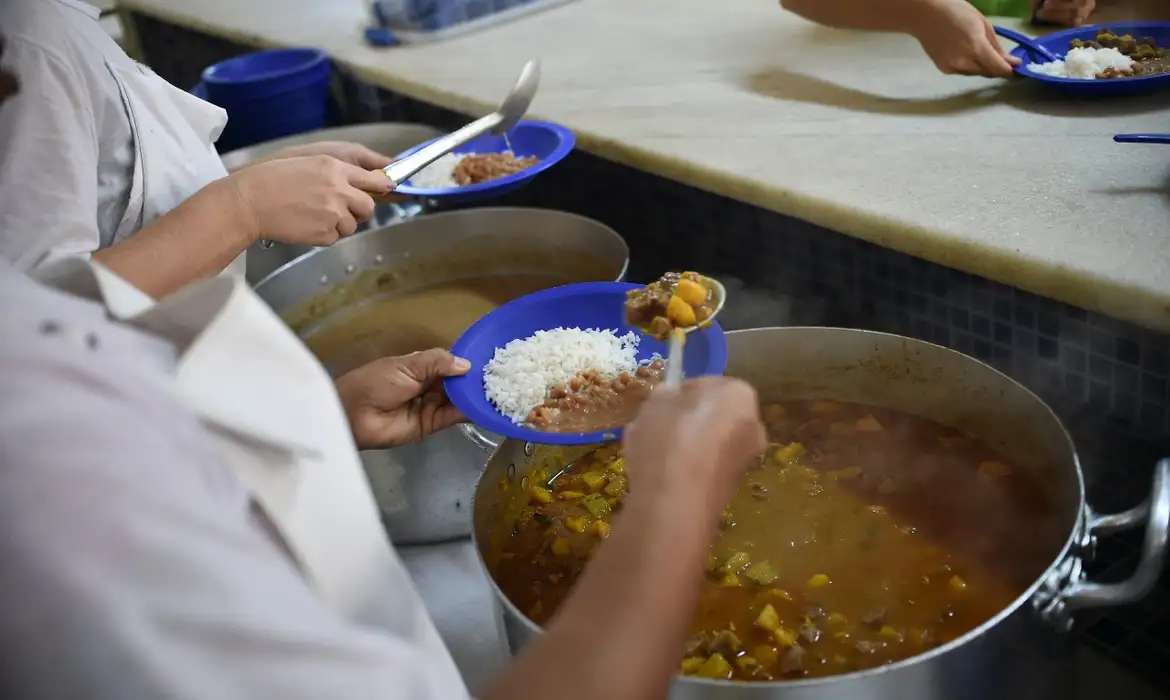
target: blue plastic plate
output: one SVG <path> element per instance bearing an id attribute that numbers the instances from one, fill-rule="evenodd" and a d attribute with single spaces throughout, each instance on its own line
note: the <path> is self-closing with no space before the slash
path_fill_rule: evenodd
<path id="1" fill-rule="evenodd" d="M 575 147 L 575 136 L 569 129 L 556 124 L 538 121 L 523 120 L 507 133 L 515 155 L 519 157 L 534 156 L 540 160 L 536 165 L 507 177 L 479 184 L 445 189 L 431 189 L 414 187 L 409 180 L 397 187 L 396 192 L 400 194 L 458 202 L 474 201 L 502 195 L 520 187 L 567 156 Z M 509 150 L 503 135 L 486 134 L 459 148 L 456 153 L 499 153 Z M 417 151 L 430 143 L 429 141 L 397 155 L 401 158 Z"/>
<path id="2" fill-rule="evenodd" d="M 1063 90 L 1088 95 L 1117 95 L 1142 93 L 1170 88 L 1170 74 L 1125 78 L 1087 80 L 1051 77 L 1034 73 L 1026 67 L 1031 63 L 1041 63 L 1046 62 L 1022 46 L 1017 46 L 1010 53 L 1023 61 L 1015 69 L 1016 73 L 1026 78 L 1044 83 Z M 1130 34 L 1136 37 L 1152 37 L 1160 47 L 1170 48 L 1170 22 L 1146 22 L 1127 24 L 1104 24 L 1085 26 L 1058 32 L 1035 38 L 1036 42 L 1059 56 L 1064 56 L 1070 49 L 1072 39 L 1093 40 L 1101 29 L 1108 29 L 1119 35 Z"/>
<path id="3" fill-rule="evenodd" d="M 551 330 L 559 327 L 572 328 L 613 330 L 620 335 L 635 330 L 624 321 L 625 292 L 643 285 L 618 282 L 590 282 L 556 287 L 525 296 L 501 306 L 470 327 L 452 347 L 452 353 L 470 360 L 471 369 L 465 376 L 445 379 L 444 385 L 451 402 L 478 426 L 506 437 L 539 444 L 578 445 L 611 441 L 621 437 L 622 428 L 588 433 L 549 433 L 518 425 L 498 412 L 485 396 L 483 377 L 484 368 L 497 349 L 514 340 L 530 337 L 538 330 Z M 727 348 L 723 332 L 716 322 L 708 328 L 688 334 L 684 357 L 684 374 L 689 377 L 723 374 L 727 360 Z M 667 352 L 666 344 L 642 336 L 638 351 L 638 360 L 648 360 L 656 353 L 665 357 Z"/>

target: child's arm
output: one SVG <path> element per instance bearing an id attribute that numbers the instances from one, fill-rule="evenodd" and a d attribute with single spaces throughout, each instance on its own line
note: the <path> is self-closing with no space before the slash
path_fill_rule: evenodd
<path id="1" fill-rule="evenodd" d="M 837 28 L 900 32 L 914 36 L 939 69 L 947 74 L 981 75 L 991 77 L 1009 77 L 1019 61 L 1007 55 L 995 35 L 991 23 L 966 0 L 780 0 L 783 7 L 812 21 Z"/>

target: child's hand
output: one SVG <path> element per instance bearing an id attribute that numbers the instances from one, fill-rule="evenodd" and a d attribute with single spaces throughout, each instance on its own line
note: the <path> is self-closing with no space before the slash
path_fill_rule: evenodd
<path id="1" fill-rule="evenodd" d="M 1035 15 L 1037 19 L 1065 26 L 1078 26 L 1085 23 L 1096 6 L 1096 0 L 1038 0 Z"/>
<path id="2" fill-rule="evenodd" d="M 916 38 L 942 73 L 994 77 L 1009 77 L 1020 60 L 1006 53 L 995 34 L 992 23 L 966 0 L 936 0 L 923 3 L 923 8 L 915 19 L 911 34 Z M 1060 0 L 1068 2 L 1092 0 Z"/>

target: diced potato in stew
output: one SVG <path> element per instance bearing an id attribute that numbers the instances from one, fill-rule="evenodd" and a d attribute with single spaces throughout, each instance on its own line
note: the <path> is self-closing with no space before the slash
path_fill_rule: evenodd
<path id="1" fill-rule="evenodd" d="M 709 281 L 695 272 L 672 273 L 664 275 L 658 280 L 644 287 L 628 292 L 625 307 L 627 323 L 660 340 L 664 340 L 675 329 L 688 329 L 707 323 L 715 311 L 717 301 Z"/>
<path id="2" fill-rule="evenodd" d="M 711 546 L 700 603 L 692 621 L 692 636 L 680 651 L 679 673 L 716 680 L 762 681 L 826 676 L 881 666 L 928 651 L 977 627 L 1009 604 L 1039 576 L 1060 549 L 1062 521 L 1046 492 L 1007 458 L 963 431 L 885 408 L 822 400 L 780 402 L 762 407 L 771 443 L 758 468 L 749 471 L 720 521 L 720 536 Z M 514 528 L 492 572 L 504 593 L 534 621 L 543 625 L 555 614 L 596 549 L 610 533 L 613 516 L 621 511 L 628 487 L 625 460 L 614 445 L 580 459 L 550 481 L 544 473 L 530 474 Z M 673 290 L 685 302 L 694 291 Z"/>

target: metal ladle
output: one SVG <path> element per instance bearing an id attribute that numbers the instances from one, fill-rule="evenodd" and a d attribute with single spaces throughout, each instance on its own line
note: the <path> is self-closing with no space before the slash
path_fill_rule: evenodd
<path id="1" fill-rule="evenodd" d="M 425 147 L 387 166 L 383 171 L 394 183 L 400 184 L 442 156 L 486 133 L 502 134 L 514 127 L 527 111 L 536 93 L 540 79 L 539 61 L 532 60 L 526 63 L 516 83 L 498 110 L 436 140 Z"/>
<path id="2" fill-rule="evenodd" d="M 701 323 L 685 328 L 676 328 L 670 333 L 668 341 L 668 355 L 666 365 L 666 371 L 663 385 L 668 388 L 676 389 L 681 386 L 683 374 L 683 362 L 685 339 L 685 335 L 709 325 L 724 306 L 726 299 L 726 289 L 719 281 L 703 275 L 704 282 L 711 289 L 715 306 L 712 310 L 710 316 Z"/>
<path id="3" fill-rule="evenodd" d="M 405 181 L 442 156 L 486 133 L 503 134 L 513 128 L 526 113 L 538 89 L 540 80 L 540 65 L 538 60 L 530 60 L 524 66 L 515 84 L 499 108 L 495 111 L 468 124 L 453 132 L 442 137 L 413 153 L 386 166 L 382 171 L 397 185 Z M 262 248 L 271 248 L 274 243 L 270 240 L 261 240 Z"/>

